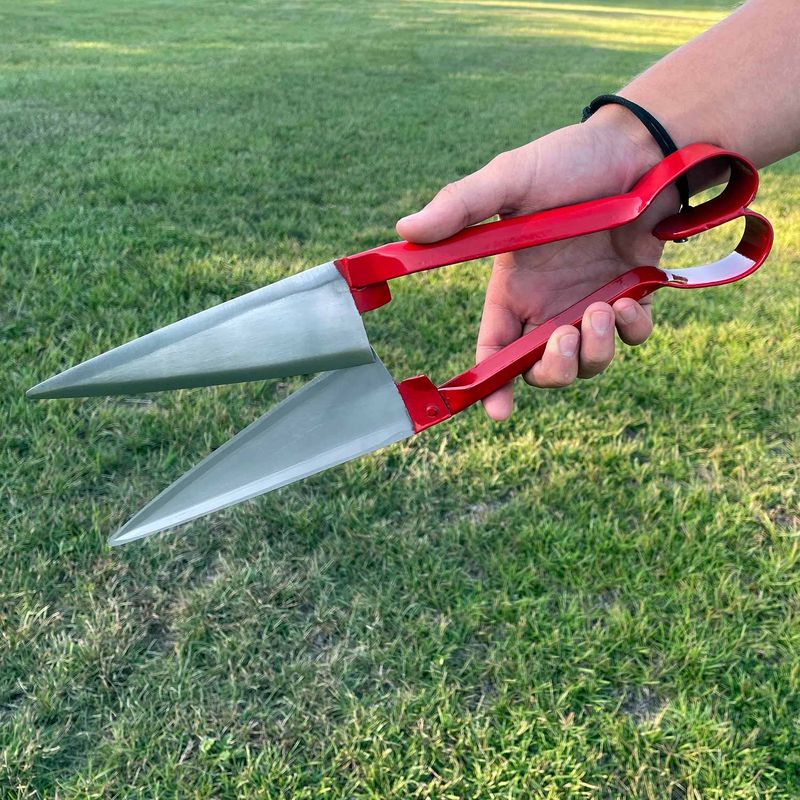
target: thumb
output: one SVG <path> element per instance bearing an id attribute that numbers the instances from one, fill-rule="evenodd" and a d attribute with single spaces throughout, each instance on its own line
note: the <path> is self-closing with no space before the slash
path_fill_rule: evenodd
<path id="1" fill-rule="evenodd" d="M 398 234 L 405 239 L 419 243 L 433 242 L 451 236 L 467 226 L 479 222 L 499 213 L 512 210 L 522 202 L 530 189 L 535 166 L 534 147 L 528 146 L 500 154 L 478 171 L 446 186 L 420 211 L 399 220 L 396 227 Z"/>
<path id="2" fill-rule="evenodd" d="M 465 227 L 497 214 L 527 213 L 615 193 L 630 185 L 630 166 L 637 158 L 630 158 L 631 139 L 618 132 L 610 138 L 602 129 L 580 124 L 562 128 L 517 149 L 500 154 L 480 170 L 444 187 L 421 211 L 401 219 L 397 224 L 397 232 L 405 239 L 419 243 L 433 242 L 452 235 Z"/>

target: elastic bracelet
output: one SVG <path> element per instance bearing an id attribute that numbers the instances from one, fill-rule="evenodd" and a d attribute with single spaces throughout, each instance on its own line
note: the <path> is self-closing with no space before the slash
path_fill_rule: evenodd
<path id="1" fill-rule="evenodd" d="M 608 94 L 596 97 L 583 110 L 581 122 L 585 122 L 602 106 L 610 104 L 616 104 L 624 107 L 634 114 L 645 127 L 659 146 L 665 157 L 677 151 L 677 146 L 662 124 L 649 112 L 639 105 L 618 95 Z M 690 191 L 687 179 L 685 175 L 676 181 L 676 187 L 678 191 L 682 210 L 690 209 Z"/>

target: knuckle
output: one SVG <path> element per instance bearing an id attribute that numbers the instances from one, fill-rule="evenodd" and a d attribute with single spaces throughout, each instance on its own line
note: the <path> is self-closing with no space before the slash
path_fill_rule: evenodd
<path id="1" fill-rule="evenodd" d="M 592 372 L 595 374 L 602 371 L 610 365 L 612 358 L 608 357 L 590 356 L 581 359 L 580 368 L 582 372 Z"/>
<path id="2" fill-rule="evenodd" d="M 624 336 L 621 333 L 621 337 L 626 344 L 630 346 L 638 346 L 644 343 L 649 337 L 652 332 L 652 325 L 651 327 L 640 330 L 626 332 Z"/>
<path id="3" fill-rule="evenodd" d="M 522 376 L 524 381 L 532 387 L 543 389 L 557 389 L 564 388 L 572 384 L 577 376 L 577 365 L 570 365 L 566 367 L 562 364 L 555 365 L 544 362 L 540 362 Z"/>
<path id="4" fill-rule="evenodd" d="M 598 363 L 594 364 L 585 364 L 581 366 L 578 377 L 583 379 L 595 377 L 601 373 L 607 368 L 608 364 L 603 364 Z"/>
<path id="5" fill-rule="evenodd" d="M 441 188 L 438 195 L 450 198 L 461 196 L 461 180 L 451 182 Z"/>
<path id="6" fill-rule="evenodd" d="M 496 155 L 492 158 L 487 166 L 502 171 L 512 168 L 515 158 L 513 151 L 505 151 Z"/>
<path id="7" fill-rule="evenodd" d="M 576 376 L 574 372 L 571 371 L 567 372 L 561 371 L 547 376 L 547 388 L 564 388 L 570 385 L 574 382 Z"/>
<path id="8" fill-rule="evenodd" d="M 438 197 L 445 199 L 449 203 L 457 206 L 461 221 L 461 226 L 464 227 L 470 223 L 471 217 L 471 213 L 470 206 L 467 199 L 467 194 L 463 179 L 449 183 L 440 190 Z"/>

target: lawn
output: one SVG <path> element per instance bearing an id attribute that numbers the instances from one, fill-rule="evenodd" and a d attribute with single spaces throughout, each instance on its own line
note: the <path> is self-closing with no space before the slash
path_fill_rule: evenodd
<path id="1" fill-rule="evenodd" d="M 478 409 L 400 445 L 161 536 L 111 551 L 106 537 L 160 489 L 302 382 L 298 379 L 125 398 L 30 403 L 23 391 L 45 377 L 134 336 L 314 264 L 390 240 L 396 218 L 419 207 L 436 189 L 506 149 L 578 118 L 583 105 L 723 16 L 731 2 L 628 0 L 381 0 L 350 2 L 0 0 L 0 310 L 3 420 L 0 429 L 0 798 L 107 798 L 795 798 L 800 796 L 800 158 L 765 169 L 756 208 L 775 220 L 778 246 L 763 271 L 741 284 L 700 293 L 663 292 L 656 299 L 657 331 L 644 347 L 625 350 L 604 376 L 558 392 L 520 392 L 517 413 L 505 424 L 490 423 Z M 401 281 L 392 304 L 366 318 L 375 347 L 398 378 L 423 370 L 441 380 L 470 365 L 488 265 L 482 263 Z M 720 240 L 708 237 L 690 246 L 692 260 L 717 252 Z"/>

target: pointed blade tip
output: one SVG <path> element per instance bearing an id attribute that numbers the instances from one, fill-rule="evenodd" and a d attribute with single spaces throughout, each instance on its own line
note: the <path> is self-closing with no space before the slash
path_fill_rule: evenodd
<path id="1" fill-rule="evenodd" d="M 168 517 L 152 518 L 151 514 L 146 514 L 158 498 L 155 498 L 135 514 L 112 535 L 108 538 L 107 542 L 110 546 L 115 547 L 152 536 L 156 534 L 175 529 L 196 518 L 205 512 L 199 512 L 191 516 L 177 519 Z"/>
<path id="2" fill-rule="evenodd" d="M 52 377 L 40 382 L 27 390 L 24 395 L 30 399 L 44 399 L 51 396 L 51 388 L 53 380 L 56 376 Z"/>
<path id="3" fill-rule="evenodd" d="M 53 399 L 65 397 L 68 395 L 63 395 L 57 391 L 51 390 L 43 386 L 35 386 L 25 392 L 25 397 L 32 400 Z"/>
<path id="4" fill-rule="evenodd" d="M 77 396 L 73 390 L 81 384 L 63 380 L 64 373 L 60 373 L 37 384 L 26 391 L 25 396 L 30 399 L 39 399 L 62 398 L 68 397 L 81 396 L 79 392 Z"/>
<path id="5" fill-rule="evenodd" d="M 116 547 L 141 539 L 148 537 L 164 529 L 158 528 L 150 529 L 146 527 L 137 527 L 129 528 L 129 523 L 127 523 L 108 538 L 107 542 L 111 547 Z"/>

